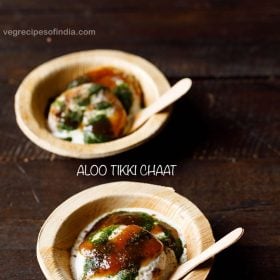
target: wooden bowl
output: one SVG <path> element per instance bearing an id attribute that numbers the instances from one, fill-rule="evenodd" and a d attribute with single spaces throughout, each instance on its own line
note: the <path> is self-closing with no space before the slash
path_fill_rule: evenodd
<path id="1" fill-rule="evenodd" d="M 15 98 L 15 108 L 17 123 L 25 135 L 33 142 L 42 148 L 53 153 L 64 156 L 78 158 L 94 158 L 110 156 L 130 149 L 139 145 L 157 133 L 166 121 L 169 115 L 169 110 L 157 114 L 152 117 L 140 128 L 131 134 L 109 142 L 97 144 L 76 144 L 59 139 L 52 135 L 47 126 L 47 110 L 50 100 L 61 93 L 69 82 L 78 76 L 83 74 L 96 67 L 101 66 L 113 66 L 133 75 L 137 78 L 141 85 L 144 95 L 144 101 L 146 105 L 150 104 L 166 91 L 170 88 L 168 81 L 158 68 L 143 58 L 123 52 L 111 50 L 94 50 L 74 53 L 59 57 L 43 64 L 32 71 L 22 82 L 17 91 Z"/>
<path id="2" fill-rule="evenodd" d="M 42 227 L 38 237 L 37 246 L 37 257 L 41 268 L 45 276 L 49 280 L 72 280 L 70 265 L 70 251 L 80 232 L 92 221 L 101 215 L 119 208 L 144 208 L 156 211 L 179 226 L 187 244 L 187 258 L 189 259 L 197 255 L 214 243 L 214 240 L 211 228 L 207 219 L 196 206 L 187 199 L 176 193 L 172 188 L 136 182 L 128 182 L 124 181 L 105 184 L 90 188 L 71 197 L 54 210 Z M 183 279 L 202 280 L 206 278 L 210 270 L 211 264 L 207 263 L 202 267 L 197 268 Z"/>

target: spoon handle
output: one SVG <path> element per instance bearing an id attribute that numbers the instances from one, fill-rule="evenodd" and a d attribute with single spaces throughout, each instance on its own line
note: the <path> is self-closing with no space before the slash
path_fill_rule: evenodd
<path id="1" fill-rule="evenodd" d="M 240 239 L 244 232 L 244 228 L 237 228 L 209 247 L 200 254 L 179 266 L 175 272 L 171 277 L 170 280 L 176 280 L 180 279 L 194 269 L 195 267 L 209 259 L 220 252 L 228 247 Z"/>
<path id="2" fill-rule="evenodd" d="M 144 109 L 142 110 L 135 116 L 134 121 L 131 128 L 130 129 L 130 133 L 138 128 L 147 120 L 153 115 L 159 112 L 165 108 L 170 105 L 185 94 L 190 88 L 192 83 L 190 79 L 186 78 L 179 80 L 174 86 L 173 86 L 164 94 L 158 99 L 153 103 Z"/>

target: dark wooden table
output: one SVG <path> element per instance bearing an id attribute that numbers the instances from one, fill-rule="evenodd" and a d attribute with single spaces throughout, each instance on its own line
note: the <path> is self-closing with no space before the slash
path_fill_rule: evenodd
<path id="1" fill-rule="evenodd" d="M 162 1 L 65 1 L 14 1 L 2 0 L 0 4 L 0 21 L 1 29 L 96 29 L 96 36 L 37 36 L 6 36 L 1 32 L 0 51 L 0 82 L 1 86 L 0 137 L 0 279 L 44 279 L 36 260 L 35 248 L 37 235 L 44 220 L 56 206 L 70 196 L 90 186 L 117 180 L 134 180 L 171 186 L 194 202 L 210 220 L 216 239 L 238 226 L 243 226 L 247 232 L 240 242 L 217 257 L 208 279 L 280 279 L 279 257 L 280 253 L 279 216 L 280 206 L 280 50 L 280 1 L 220 1 L 184 0 Z M 39 149 L 25 137 L 16 125 L 13 107 L 15 91 L 26 74 L 34 67 L 54 57 L 73 51 L 98 48 L 108 48 L 124 50 L 143 56 L 158 66 L 167 76 L 172 83 L 181 77 L 190 76 L 194 82 L 191 93 L 176 104 L 171 120 L 165 129 L 149 143 L 124 154 L 105 159 L 84 161 L 59 157 Z M 175 176 L 157 177 L 77 177 L 76 172 L 79 164 L 114 164 L 118 163 L 178 164 Z"/>

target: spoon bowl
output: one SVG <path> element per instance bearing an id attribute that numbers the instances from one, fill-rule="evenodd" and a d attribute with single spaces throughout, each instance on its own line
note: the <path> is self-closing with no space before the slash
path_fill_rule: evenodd
<path id="1" fill-rule="evenodd" d="M 45 276 L 49 280 L 73 280 L 70 268 L 70 252 L 80 232 L 91 222 L 98 217 L 104 214 L 120 208 L 142 208 L 153 211 L 159 214 L 172 224 L 178 225 L 180 231 L 186 242 L 187 250 L 187 259 L 191 259 L 198 255 L 208 247 L 214 243 L 212 231 L 208 221 L 202 213 L 192 202 L 178 194 L 172 188 L 136 182 L 115 182 L 90 188 L 79 193 L 73 196 L 56 208 L 43 225 L 38 237 L 37 246 L 37 257 L 41 268 Z M 186 280 L 205 280 L 210 270 L 211 266 L 211 262 L 203 267 L 197 268 L 185 277 Z"/>
<path id="2" fill-rule="evenodd" d="M 155 66 L 143 58 L 124 52 L 112 50 L 94 50 L 92 51 L 84 51 L 65 55 L 47 62 L 34 69 L 22 82 L 17 91 L 15 98 L 15 107 L 16 119 L 19 127 L 28 138 L 37 145 L 50 152 L 63 156 L 75 158 L 97 158 L 111 156 L 129 150 L 142 144 L 159 132 L 166 122 L 170 114 L 170 108 L 153 115 L 138 129 L 131 133 L 120 138 L 107 142 L 95 144 L 78 144 L 59 139 L 53 136 L 47 124 L 47 114 L 50 101 L 64 91 L 68 83 L 79 76 L 99 67 L 114 67 L 134 76 L 140 84 L 143 92 L 145 105 L 149 106 L 170 88 L 169 82 L 160 70 Z"/>

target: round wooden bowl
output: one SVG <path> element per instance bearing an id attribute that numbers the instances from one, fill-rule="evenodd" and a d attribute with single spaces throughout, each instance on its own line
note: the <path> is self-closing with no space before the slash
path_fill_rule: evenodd
<path id="1" fill-rule="evenodd" d="M 190 259 L 197 255 L 214 243 L 214 240 L 211 228 L 207 219 L 197 207 L 186 198 L 176 193 L 172 188 L 142 183 L 122 181 L 92 187 L 73 196 L 56 208 L 44 223 L 39 234 L 37 244 L 37 257 L 41 268 L 45 276 L 48 280 L 72 280 L 70 265 L 70 251 L 79 234 L 88 224 L 101 215 L 119 208 L 144 208 L 158 212 L 169 220 L 178 225 L 187 243 L 187 258 Z M 201 280 L 206 279 L 211 267 L 211 262 L 194 270 L 183 279 Z"/>
<path id="2" fill-rule="evenodd" d="M 16 119 L 19 126 L 25 135 L 33 142 L 42 148 L 50 152 L 63 156 L 78 158 L 94 158 L 110 156 L 130 149 L 139 145 L 154 135 L 163 125 L 166 121 L 169 115 L 169 109 L 157 114 L 150 118 L 144 125 L 134 132 L 121 138 L 109 142 L 97 144 L 75 144 L 57 138 L 52 135 L 47 126 L 47 110 L 50 100 L 62 92 L 70 81 L 96 67 L 103 66 L 110 66 L 115 67 L 135 76 L 140 83 L 144 94 L 144 101 L 147 106 L 157 99 L 158 97 L 170 88 L 168 81 L 158 68 L 146 60 L 138 56 L 119 51 L 111 50 L 93 50 L 91 51 L 83 51 L 62 56 L 45 63 L 33 70 L 22 82 L 17 91 L 15 98 L 15 105 Z"/>

